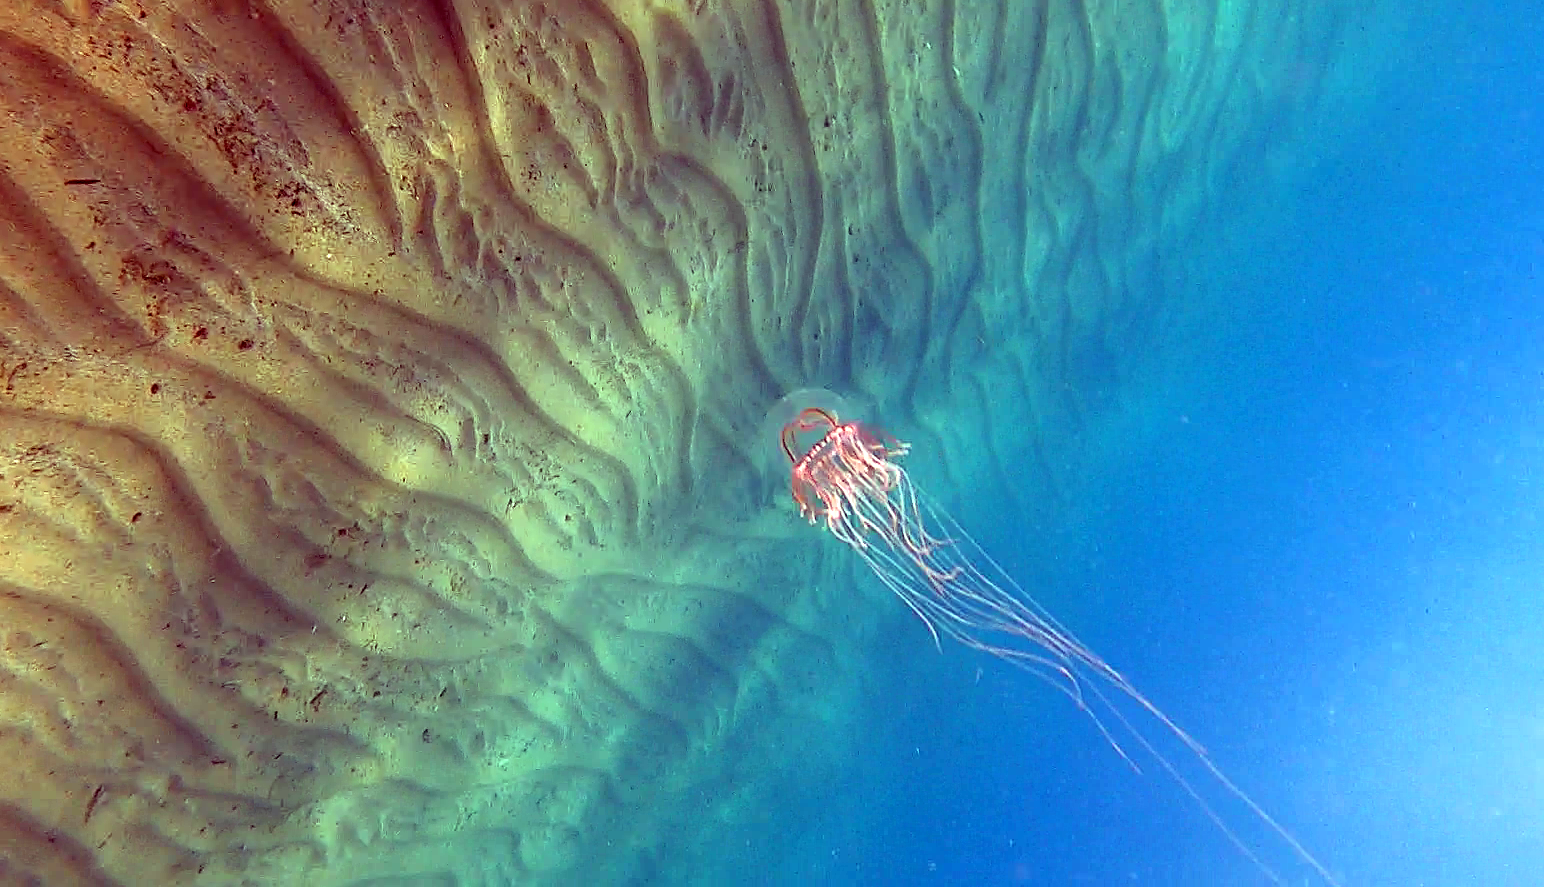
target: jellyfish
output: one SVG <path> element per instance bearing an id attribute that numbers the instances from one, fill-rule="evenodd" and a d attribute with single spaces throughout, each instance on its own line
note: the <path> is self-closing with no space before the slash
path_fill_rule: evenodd
<path id="1" fill-rule="evenodd" d="M 1138 762 L 1122 740 L 1135 743 L 1176 781 L 1227 839 L 1274 884 L 1286 883 L 1245 843 L 1183 773 L 1113 704 L 1111 693 L 1125 696 L 1179 741 L 1226 793 L 1236 799 L 1332 887 L 1341 884 L 1305 846 L 1218 767 L 1204 747 L 1140 692 L 1130 681 L 1084 644 L 1004 570 L 936 500 L 921 489 L 897 460 L 909 454 L 909 445 L 876 428 L 843 418 L 846 405 L 830 391 L 807 389 L 789 394 L 769 413 L 763 436 L 776 441 L 774 453 L 788 472 L 792 500 L 801 516 L 847 545 L 925 626 L 936 648 L 942 649 L 944 638 L 1018 666 L 1061 691 L 1091 720 L 1103 737 L 1128 766 L 1140 773 Z"/>

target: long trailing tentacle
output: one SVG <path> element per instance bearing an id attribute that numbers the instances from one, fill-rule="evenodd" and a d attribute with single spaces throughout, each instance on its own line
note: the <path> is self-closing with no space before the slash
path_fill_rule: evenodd
<path id="1" fill-rule="evenodd" d="M 908 452 L 908 446 L 818 409 L 809 409 L 784 428 L 783 445 L 792 465 L 794 495 L 803 515 L 813 523 L 823 521 L 830 532 L 853 549 L 883 583 L 924 623 L 939 650 L 943 636 L 1027 670 L 1067 695 L 1089 717 L 1116 752 L 1137 772 L 1141 769 L 1100 715 L 1104 712 L 1179 784 L 1231 843 L 1275 884 L 1285 883 L 1225 822 L 1216 809 L 1105 693 L 1109 688 L 1134 701 L 1192 753 L 1213 779 L 1281 839 L 1331 887 L 1341 884 L 1297 839 L 1225 774 L 1199 743 L 1063 625 L 999 565 L 937 501 L 920 489 L 893 459 Z M 799 434 L 823 429 L 826 433 L 803 454 L 793 450 Z"/>

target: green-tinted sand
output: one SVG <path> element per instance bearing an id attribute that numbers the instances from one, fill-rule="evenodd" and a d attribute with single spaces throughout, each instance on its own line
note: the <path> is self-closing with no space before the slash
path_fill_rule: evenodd
<path id="1" fill-rule="evenodd" d="M 926 639 L 763 475 L 762 417 L 787 390 L 820 385 L 846 394 L 915 445 L 915 473 L 950 502 L 1003 494 L 1046 521 L 1073 510 L 1129 420 L 1152 361 L 1207 313 L 1182 301 L 1199 222 L 1226 210 L 1239 183 L 1287 176 L 1329 118 L 1367 97 L 1337 94 L 1327 67 L 1375 50 L 1357 17 L 1284 0 L 1228 3 L 1178 15 L 1158 3 L 280 3 L 172 4 L 6 3 L 0 20 L 0 759 L 0 858 L 48 884 L 619 883 L 629 877 L 715 885 L 784 866 L 760 824 L 822 796 L 859 762 L 881 675 L 898 639 L 927 653 Z M 855 798 L 848 818 L 880 814 Z"/>

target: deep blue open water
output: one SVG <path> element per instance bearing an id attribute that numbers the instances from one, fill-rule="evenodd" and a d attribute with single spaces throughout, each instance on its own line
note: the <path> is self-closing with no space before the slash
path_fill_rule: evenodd
<path id="1" fill-rule="evenodd" d="M 1241 304 L 1215 356 L 1152 410 L 1159 433 L 1121 472 L 1111 506 L 1059 560 L 1026 531 L 1025 552 L 1002 552 L 1004 562 L 1036 565 L 1025 583 L 1064 603 L 1079 634 L 1210 749 L 1216 761 L 1347 885 L 1525 887 L 1544 881 L 1544 255 L 1544 8 L 1525 3 L 1474 10 L 1461 30 L 1438 32 L 1378 114 L 1326 140 L 1337 144 L 1306 185 L 1274 205 L 1273 238 L 1251 243 L 1237 259 L 1255 272 L 1217 278 Z M 1135 775 L 1068 702 L 1022 673 L 956 649 L 937 654 L 920 635 L 916 670 L 879 706 L 893 721 L 877 735 L 872 768 L 852 778 L 865 791 L 880 788 L 886 826 L 858 841 L 827 834 L 809 881 L 874 884 L 1222 885 L 1270 883 L 1150 760 Z M 1219 812 L 1288 884 L 1324 884 L 1242 807 L 1225 804 Z M 1172 742 L 1162 747 L 1184 766 L 1187 754 Z"/>

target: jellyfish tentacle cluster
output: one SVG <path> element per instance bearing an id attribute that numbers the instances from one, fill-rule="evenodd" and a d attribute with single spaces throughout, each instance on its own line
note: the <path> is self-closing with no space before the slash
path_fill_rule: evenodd
<path id="1" fill-rule="evenodd" d="M 1274 883 L 1286 883 L 1236 833 L 1198 789 L 1143 733 L 1106 690 L 1129 699 L 1186 748 L 1224 793 L 1242 804 L 1331 887 L 1340 887 L 1336 878 L 1282 825 L 1232 781 L 1211 759 L 1205 748 L 1148 699 L 1129 680 L 1080 641 L 1001 567 L 935 500 L 918 487 L 897 460 L 910 452 L 909 444 L 855 421 L 843 421 L 837 412 L 824 406 L 805 406 L 784 423 L 778 441 L 789 464 L 791 494 L 801 516 L 812 525 L 820 524 L 857 554 L 883 583 L 922 621 L 939 649 L 943 636 L 1024 669 L 1060 690 L 1090 717 L 1103 737 L 1132 769 L 1140 769 L 1119 738 L 1127 735 L 1170 775 L 1226 837 Z M 1123 732 L 1113 731 L 1103 718 L 1112 716 Z"/>

